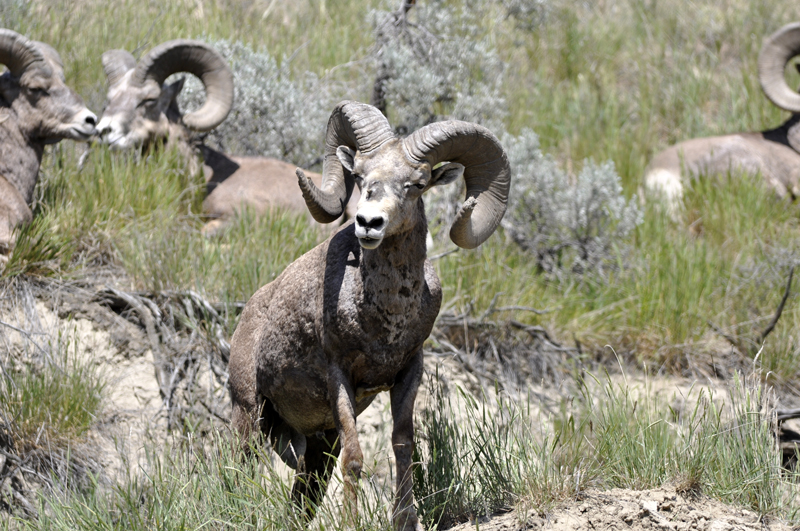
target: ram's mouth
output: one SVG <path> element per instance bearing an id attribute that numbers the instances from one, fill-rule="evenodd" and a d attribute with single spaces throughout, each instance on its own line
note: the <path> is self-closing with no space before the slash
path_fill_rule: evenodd
<path id="1" fill-rule="evenodd" d="M 358 239 L 360 244 L 362 248 L 367 249 L 374 249 L 378 247 L 382 241 L 383 238 L 359 237 Z"/>
<path id="2" fill-rule="evenodd" d="M 72 139 L 80 141 L 86 141 L 92 138 L 96 134 L 96 130 L 92 127 L 91 129 L 87 128 L 77 127 L 73 127 L 71 130 L 72 135 Z"/>

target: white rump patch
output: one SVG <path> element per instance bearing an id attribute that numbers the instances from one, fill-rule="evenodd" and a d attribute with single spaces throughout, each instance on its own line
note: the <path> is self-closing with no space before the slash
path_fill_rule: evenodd
<path id="1" fill-rule="evenodd" d="M 682 198 L 683 186 L 681 182 L 680 174 L 670 170 L 660 168 L 649 171 L 645 178 L 645 186 L 648 191 L 658 193 L 662 195 L 671 203 Z"/>
<path id="2" fill-rule="evenodd" d="M 666 202 L 668 210 L 673 216 L 678 212 L 683 193 L 683 186 L 679 173 L 659 167 L 648 172 L 645 177 L 645 188 L 648 192 L 657 194 Z"/>

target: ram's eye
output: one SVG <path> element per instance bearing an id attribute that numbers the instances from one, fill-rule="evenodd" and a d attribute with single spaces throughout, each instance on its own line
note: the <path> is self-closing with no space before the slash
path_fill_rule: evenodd
<path id="1" fill-rule="evenodd" d="M 406 182 L 404 186 L 406 189 L 410 189 L 411 187 L 415 187 L 420 190 L 425 188 L 425 183 L 421 182 L 414 183 L 410 182 Z"/>
<path id="2" fill-rule="evenodd" d="M 419 182 L 414 185 L 415 186 L 421 190 L 425 188 L 426 184 L 422 182 Z"/>

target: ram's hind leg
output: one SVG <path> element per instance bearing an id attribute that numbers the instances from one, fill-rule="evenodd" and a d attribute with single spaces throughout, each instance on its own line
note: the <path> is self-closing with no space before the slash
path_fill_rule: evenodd
<path id="1" fill-rule="evenodd" d="M 340 450 L 336 429 L 324 432 L 324 437 L 312 436 L 306 438 L 305 451 L 303 456 L 298 455 L 298 472 L 292 488 L 292 499 L 297 506 L 302 508 L 309 519 L 313 518 L 315 511 L 321 503 L 327 489 L 328 483 Z"/>

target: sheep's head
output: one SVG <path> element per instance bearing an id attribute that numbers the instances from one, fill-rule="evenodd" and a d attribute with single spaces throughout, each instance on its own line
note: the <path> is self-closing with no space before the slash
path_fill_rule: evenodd
<path id="1" fill-rule="evenodd" d="M 383 115 L 375 107 L 355 102 L 342 102 L 335 109 L 328 123 L 322 185 L 319 189 L 298 170 L 299 182 L 310 211 L 317 221 L 328 223 L 340 216 L 356 183 L 361 191 L 355 222 L 355 233 L 362 247 L 369 249 L 377 248 L 386 236 L 409 230 L 415 223 L 422 193 L 434 186 L 450 183 L 463 175 L 467 185 L 467 198 L 459 210 L 450 232 L 451 238 L 460 247 L 473 248 L 485 241 L 498 226 L 505 211 L 510 183 L 510 169 L 504 150 L 491 132 L 479 125 L 457 121 L 440 122 L 426 126 L 404 139 L 397 138 Z M 441 161 L 450 163 L 436 168 Z"/>
<path id="2" fill-rule="evenodd" d="M 45 143 L 54 143 L 63 139 L 86 140 L 95 133 L 96 116 L 85 106 L 81 97 L 66 85 L 60 55 L 49 45 L 31 40 L 11 30 L 0 28 L 0 62 L 9 68 L 0 78 L 0 122 L 5 120 L 1 111 L 5 107 L 12 107 L 18 118 L 15 124 L 30 139 Z"/>
<path id="3" fill-rule="evenodd" d="M 137 63 L 131 54 L 123 50 L 112 50 L 103 54 L 102 60 L 109 86 L 106 106 L 98 127 L 102 140 L 113 147 L 123 149 L 148 145 L 153 142 L 166 139 L 170 133 L 170 124 L 180 124 L 193 131 L 208 131 L 220 124 L 227 116 L 232 107 L 234 94 L 232 73 L 221 56 L 211 47 L 199 41 L 177 40 L 164 43 L 152 49 Z M 175 99 L 183 87 L 183 79 L 171 84 L 163 83 L 172 73 L 188 72 L 200 78 L 206 90 L 206 101 L 200 109 L 184 116 L 180 115 Z"/>

